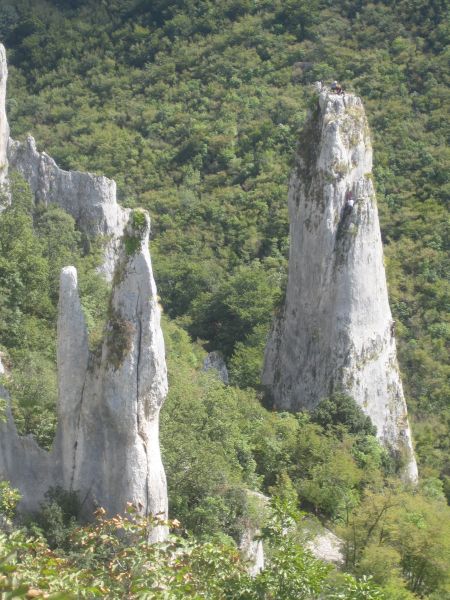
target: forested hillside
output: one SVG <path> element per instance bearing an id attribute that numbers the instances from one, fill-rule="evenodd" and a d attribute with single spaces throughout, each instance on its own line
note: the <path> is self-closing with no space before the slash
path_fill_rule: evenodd
<path id="1" fill-rule="evenodd" d="M 450 593 L 445 561 L 450 535 L 445 531 L 446 497 L 450 497 L 449 434 L 449 363 L 450 315 L 448 194 L 449 18 L 446 0 L 408 0 L 379 2 L 304 0 L 177 0 L 84 0 L 0 0 L 0 38 L 8 50 L 9 74 L 7 111 L 13 137 L 22 139 L 29 131 L 61 167 L 104 174 L 117 180 L 121 204 L 148 208 L 152 219 L 151 251 L 159 294 L 166 317 L 165 329 L 171 390 L 162 415 L 162 449 L 168 478 L 171 514 L 204 543 L 237 540 L 244 526 L 255 519 L 245 488 L 258 489 L 275 496 L 284 510 L 302 507 L 335 527 L 346 543 L 346 569 L 358 576 L 371 574 L 389 599 L 444 598 Z M 374 175 L 381 221 L 391 305 L 395 320 L 400 363 L 422 481 L 420 493 L 409 493 L 395 477 L 396 465 L 376 441 L 370 426 L 347 397 L 334 397 L 312 416 L 277 414 L 264 407 L 260 379 L 263 350 L 270 323 L 284 292 L 288 248 L 287 183 L 299 138 L 299 130 L 313 101 L 312 82 L 337 80 L 362 97 L 370 124 L 374 147 Z M 58 272 L 63 265 L 74 264 L 79 268 L 81 292 L 93 347 L 101 337 L 109 289 L 94 269 L 99 259 L 99 242 L 81 237 L 72 218 L 57 208 L 33 207 L 28 187 L 18 177 L 13 183 L 13 205 L 0 216 L 0 348 L 10 372 L 8 382 L 16 420 L 22 431 L 33 433 L 46 448 L 51 444 L 56 420 L 55 331 Z M 54 547 L 63 548 L 72 527 L 50 502 L 42 527 Z M 230 369 L 232 386 L 226 387 L 200 368 L 206 350 L 221 350 Z M 291 598 L 266 580 L 255 597 L 231 590 L 227 597 Z M 193 561 L 189 572 L 200 588 L 205 583 L 196 578 L 203 568 Z M 291 546 L 282 557 L 272 556 L 274 570 L 293 551 Z M 344 598 L 384 597 L 352 594 L 349 585 Z M 320 590 L 320 571 L 312 571 Z M 79 562 L 72 569 L 93 567 Z"/>

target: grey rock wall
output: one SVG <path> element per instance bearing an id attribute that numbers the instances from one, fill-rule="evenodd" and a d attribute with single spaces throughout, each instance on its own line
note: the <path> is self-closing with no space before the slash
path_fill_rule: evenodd
<path id="1" fill-rule="evenodd" d="M 77 171 L 66 171 L 59 168 L 53 159 L 44 152 L 37 152 L 35 141 L 30 135 L 24 143 L 9 139 L 8 152 L 9 166 L 20 173 L 29 184 L 36 203 L 41 203 L 45 205 L 56 204 L 73 216 L 79 230 L 94 238 L 101 235 L 105 240 L 104 261 L 101 269 L 109 280 L 112 276 L 120 238 L 123 233 L 129 211 L 122 208 L 116 201 L 116 182 L 105 177 Z"/>
<path id="2" fill-rule="evenodd" d="M 49 487 L 58 485 L 68 490 L 77 492 L 82 503 L 83 515 L 88 519 L 97 507 L 102 506 L 111 515 L 124 512 L 129 501 L 143 514 L 167 518 L 167 496 L 166 481 L 159 448 L 159 412 L 167 393 L 167 378 L 164 343 L 160 323 L 160 312 L 148 248 L 149 218 L 145 211 L 132 211 L 124 238 L 132 241 L 132 252 L 127 253 L 127 244 L 121 245 L 110 303 L 110 315 L 101 349 L 98 353 L 89 353 L 86 326 L 78 294 L 76 268 L 67 266 L 61 273 L 57 348 L 59 396 L 57 433 L 52 451 L 48 453 L 38 447 L 33 438 L 18 435 L 9 408 L 6 423 L 0 425 L 0 479 L 8 479 L 23 495 L 22 510 L 37 510 Z M 165 527 L 157 527 L 152 539 L 162 539 L 166 533 Z M 0 391 L 6 398 L 5 389 Z"/>
<path id="3" fill-rule="evenodd" d="M 65 489 L 78 492 L 84 516 L 89 519 L 96 507 L 102 506 L 111 515 L 124 512 L 129 501 L 143 514 L 167 518 L 167 497 L 166 480 L 159 449 L 159 412 L 167 392 L 167 378 L 164 343 L 160 323 L 160 311 L 148 247 L 150 222 L 146 211 L 126 211 L 117 203 L 115 182 L 102 176 L 60 169 L 51 157 L 36 150 L 34 139 L 30 136 L 24 144 L 10 139 L 5 110 L 7 68 L 4 48 L 0 44 L 0 186 L 8 186 L 8 166 L 20 172 L 30 186 L 37 203 L 56 204 L 73 216 L 79 229 L 91 237 L 101 236 L 105 243 L 105 257 L 102 271 L 113 281 L 108 322 L 102 346 L 96 354 L 89 351 L 86 325 L 78 293 L 76 268 L 68 266 L 61 271 L 57 353 L 58 373 L 58 426 L 52 452 L 43 451 L 30 436 L 19 436 L 9 408 L 6 390 L 0 386 L 0 397 L 7 400 L 7 420 L 0 423 L 0 479 L 8 479 L 22 494 L 21 509 L 28 511 L 38 510 L 49 487 L 61 486 Z M 153 539 L 162 539 L 167 533 L 164 526 L 154 528 Z"/>
<path id="4" fill-rule="evenodd" d="M 7 68 L 6 53 L 4 48 L 0 43 L 0 212 L 8 202 L 9 197 L 8 190 L 8 183 L 7 179 L 8 171 L 8 165 L 7 150 L 9 135 L 9 127 L 6 115 L 6 96 L 7 74 Z"/>
<path id="5" fill-rule="evenodd" d="M 368 126 L 361 100 L 351 93 L 341 97 L 324 89 L 320 92 L 318 106 L 303 130 L 295 168 L 289 184 L 290 246 L 288 282 L 284 305 L 274 324 L 266 349 L 262 381 L 270 390 L 276 407 L 285 410 L 313 409 L 323 399 L 335 391 L 346 391 L 371 418 L 383 443 L 402 455 L 405 463 L 404 477 L 415 482 L 417 470 L 396 354 L 395 327 L 389 305 L 376 200 L 372 180 L 372 150 Z"/>
<path id="6" fill-rule="evenodd" d="M 38 509 L 37 501 L 43 501 L 45 492 L 55 483 L 55 466 L 50 454 L 40 448 L 32 436 L 19 436 L 9 406 L 9 398 L 6 389 L 0 385 L 0 398 L 6 401 L 6 422 L 0 421 L 0 480 L 8 480 L 12 486 L 19 489 L 22 495 L 22 500 L 19 507 L 26 512 Z"/>
<path id="7" fill-rule="evenodd" d="M 225 384 L 229 384 L 229 376 L 227 367 L 224 359 L 221 353 L 217 351 L 212 352 L 208 353 L 203 362 L 203 366 L 202 370 L 206 372 L 207 371 L 212 370 L 216 371 L 217 375 L 221 381 Z"/>

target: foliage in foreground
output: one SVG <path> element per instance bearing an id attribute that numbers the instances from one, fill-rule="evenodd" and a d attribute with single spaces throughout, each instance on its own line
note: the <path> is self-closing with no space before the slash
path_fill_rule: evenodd
<path id="1" fill-rule="evenodd" d="M 342 578 L 328 566 L 312 557 L 285 529 L 294 525 L 280 506 L 276 506 L 265 536 L 266 543 L 275 547 L 264 570 L 253 579 L 248 575 L 245 562 L 234 546 L 201 542 L 184 534 L 178 521 L 165 523 L 173 530 L 166 542 L 152 544 L 148 542 L 149 531 L 162 523 L 138 516 L 131 505 L 126 517 L 105 518 L 103 509 L 98 510 L 94 524 L 76 529 L 71 533 L 71 547 L 67 552 L 51 551 L 42 538 L 29 537 L 22 529 L 0 534 L 0 590 L 3 598 L 45 598 L 65 600 L 102 597 L 132 599 L 166 600 L 190 598 L 217 600 L 319 600 L 381 600 L 385 598 L 380 589 L 366 579 L 359 581 L 348 575 Z"/>

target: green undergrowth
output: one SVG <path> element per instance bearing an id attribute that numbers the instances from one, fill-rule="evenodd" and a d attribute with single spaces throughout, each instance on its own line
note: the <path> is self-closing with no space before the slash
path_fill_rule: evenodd
<path id="1" fill-rule="evenodd" d="M 19 176 L 12 174 L 12 204 L 0 214 L 0 346 L 4 354 L 3 360 L 8 370 L 3 382 L 10 393 L 13 412 L 19 431 L 24 434 L 32 433 L 43 447 L 49 448 L 52 443 L 56 422 L 57 381 L 56 376 L 56 326 L 60 268 L 69 265 L 76 265 L 78 272 L 79 289 L 89 334 L 91 347 L 95 345 L 102 336 L 108 304 L 109 287 L 96 270 L 101 257 L 102 247 L 93 240 L 89 242 L 77 231 L 73 217 L 56 207 L 34 206 L 28 185 Z"/>
<path id="2" fill-rule="evenodd" d="M 381 222 L 392 311 L 396 321 L 400 361 L 420 466 L 426 476 L 439 476 L 448 486 L 449 308 L 448 161 L 448 8 L 445 2 L 419 2 L 332 3 L 325 0 L 285 2 L 234 0 L 230 5 L 208 0 L 148 4 L 133 0 L 105 5 L 89 0 L 78 2 L 5 2 L 0 4 L 0 34 L 7 47 L 9 65 L 8 114 L 14 138 L 33 131 L 39 147 L 54 157 L 61 166 L 107 174 L 117 180 L 120 200 L 130 206 L 146 207 L 152 216 L 152 254 L 159 293 L 167 315 L 182 320 L 192 336 L 207 341 L 211 350 L 221 350 L 230 361 L 241 385 L 258 387 L 256 364 L 260 364 L 264 338 L 285 279 L 288 247 L 287 182 L 298 144 L 300 152 L 313 152 L 314 137 L 298 133 L 315 101 L 310 87 L 313 81 L 338 79 L 363 98 L 374 147 L 374 176 Z M 252 277 L 252 285 L 244 289 L 241 277 Z M 251 365 L 238 366 L 246 356 L 251 357 Z M 128 242 L 130 254 L 136 250 L 136 243 Z"/>

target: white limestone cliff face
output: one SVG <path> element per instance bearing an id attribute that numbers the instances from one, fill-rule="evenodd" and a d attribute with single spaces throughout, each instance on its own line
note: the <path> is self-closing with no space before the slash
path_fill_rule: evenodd
<path id="1" fill-rule="evenodd" d="M 6 53 L 4 48 L 0 43 L 0 212 L 7 203 L 9 195 L 8 192 L 8 165 L 7 150 L 9 135 L 9 127 L 6 115 L 6 95 L 7 73 L 7 68 Z"/>
<path id="2" fill-rule="evenodd" d="M 49 204 L 56 204 L 73 216 L 76 222 L 78 229 L 92 238 L 99 236 L 104 237 L 104 259 L 101 269 L 107 278 L 111 279 L 115 264 L 119 242 L 128 218 L 129 209 L 123 209 L 117 202 L 115 181 L 105 177 L 77 171 L 66 171 L 58 167 L 54 160 L 44 152 L 38 152 L 34 138 L 30 135 L 24 143 L 9 138 L 9 127 L 5 110 L 6 100 L 7 68 L 5 47 L 0 44 L 0 209 L 6 203 L 1 201 L 2 191 L 8 197 L 8 169 L 13 169 L 20 173 L 29 184 L 36 203 Z"/>
<path id="3" fill-rule="evenodd" d="M 150 224 L 147 212 L 124 210 L 116 201 L 116 182 L 105 177 L 74 171 L 63 171 L 48 154 L 38 152 L 32 136 L 23 143 L 9 139 L 9 130 L 5 109 L 7 67 L 4 47 L 0 43 L 0 190 L 8 188 L 8 167 L 17 170 L 29 184 L 36 203 L 56 204 L 73 216 L 79 229 L 91 238 L 101 236 L 105 245 L 103 271 L 108 279 L 114 279 L 110 303 L 110 317 L 100 355 L 89 353 L 87 330 L 77 288 L 77 274 L 74 267 L 67 267 L 61 272 L 57 350 L 59 399 L 57 433 L 51 453 L 41 450 L 31 436 L 19 436 L 13 420 L 6 390 L 0 386 L 0 397 L 6 400 L 6 422 L 0 422 L 0 479 L 8 479 L 22 494 L 21 509 L 28 511 L 38 510 L 47 490 L 57 485 L 79 493 L 85 518 L 90 518 L 95 507 L 102 506 L 111 515 L 124 512 L 129 501 L 143 514 L 167 518 L 167 488 L 159 447 L 159 410 L 168 391 L 164 344 L 160 323 L 160 314 L 148 247 Z M 162 539 L 167 533 L 162 525 L 154 530 L 153 539 Z M 0 361 L 0 375 L 4 371 Z"/>
<path id="4" fill-rule="evenodd" d="M 86 326 L 78 294 L 76 268 L 67 266 L 61 273 L 57 347 L 59 397 L 57 434 L 52 451 L 48 453 L 38 447 L 33 438 L 18 436 L 9 409 L 7 424 L 0 424 L 0 479 L 8 479 L 23 495 L 22 509 L 37 510 L 50 486 L 60 485 L 65 489 L 77 492 L 82 503 L 83 515 L 89 519 L 96 507 L 102 506 L 111 515 L 124 512 L 129 501 L 143 514 L 167 518 L 167 487 L 159 446 L 159 411 L 167 393 L 167 378 L 164 343 L 160 323 L 160 313 L 148 247 L 149 221 L 147 213 L 139 210 L 131 213 L 117 263 L 110 303 L 110 316 L 101 350 L 98 354 L 89 352 Z M 167 532 L 162 525 L 154 529 L 152 539 L 163 539 Z"/>
<path id="5" fill-rule="evenodd" d="M 101 269 L 109 280 L 112 276 L 120 237 L 123 233 L 129 211 L 121 207 L 117 202 L 115 181 L 105 177 L 77 171 L 66 171 L 59 168 L 53 159 L 44 152 L 37 152 L 35 141 L 30 135 L 24 143 L 10 139 L 8 146 L 9 167 L 19 172 L 29 184 L 36 203 L 49 204 L 56 204 L 73 216 L 79 230 L 85 233 L 91 238 L 101 236 L 105 238 L 104 261 Z"/>
<path id="6" fill-rule="evenodd" d="M 262 381 L 270 390 L 276 408 L 289 410 L 312 409 L 323 399 L 335 391 L 347 391 L 371 418 L 383 443 L 401 455 L 405 463 L 405 477 L 412 481 L 417 480 L 417 470 L 396 354 L 394 327 L 388 300 L 381 239 L 375 194 L 372 182 L 372 151 L 368 126 L 361 100 L 352 94 L 340 96 L 325 90 L 320 91 L 318 107 L 305 126 L 297 159 L 297 165 L 291 177 L 289 188 L 290 240 L 289 271 L 285 303 L 273 327 L 266 349 Z"/>

